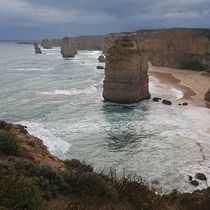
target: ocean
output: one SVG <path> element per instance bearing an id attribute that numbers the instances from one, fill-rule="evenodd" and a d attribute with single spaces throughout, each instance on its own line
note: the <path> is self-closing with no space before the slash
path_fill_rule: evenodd
<path id="1" fill-rule="evenodd" d="M 197 106 L 192 103 L 187 106 L 178 106 L 178 101 L 183 95 L 181 91 L 161 83 L 157 78 L 150 76 L 150 92 L 152 96 L 156 96 L 172 100 L 174 105 L 168 106 L 148 100 L 131 105 L 122 105 L 104 102 L 102 95 L 104 71 L 95 68 L 99 64 L 97 59 L 101 51 L 79 51 L 75 58 L 63 59 L 58 48 L 43 51 L 43 55 L 35 55 L 33 45 L 28 45 L 3 42 L 0 45 L 0 120 L 25 125 L 30 133 L 42 139 L 51 153 L 62 159 L 77 159 L 92 164 L 97 171 L 115 168 L 119 176 L 124 173 L 141 176 L 148 184 L 165 192 L 177 189 L 182 192 L 190 192 L 196 189 L 206 187 L 206 183 L 201 183 L 198 188 L 191 186 L 188 181 L 188 175 L 194 176 L 196 172 L 204 172 L 210 180 L 210 132 L 207 132 L 210 126 L 210 110 L 206 108 Z"/>

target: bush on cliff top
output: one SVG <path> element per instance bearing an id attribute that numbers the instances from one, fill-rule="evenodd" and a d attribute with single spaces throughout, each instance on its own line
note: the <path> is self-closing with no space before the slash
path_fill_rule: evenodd
<path id="1" fill-rule="evenodd" d="M 23 176 L 17 173 L 13 173 L 11 174 L 1 174 L 0 177 L 0 204 L 2 209 L 6 208 L 7 209 L 19 210 L 23 209 L 32 210 L 43 210 L 42 203 L 42 199 L 41 195 L 36 179 Z"/>
<path id="2" fill-rule="evenodd" d="M 19 152 L 18 145 L 17 145 L 15 136 L 11 133 L 7 131 L 3 130 L 0 130 L 0 154 L 3 153 L 3 154 L 12 155 L 18 155 Z"/>

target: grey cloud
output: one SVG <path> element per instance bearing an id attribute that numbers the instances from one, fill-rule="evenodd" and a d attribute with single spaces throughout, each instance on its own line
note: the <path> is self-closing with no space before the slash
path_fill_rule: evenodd
<path id="1" fill-rule="evenodd" d="M 23 32 L 28 30 L 33 31 L 37 30 L 41 31 L 39 36 L 35 33 L 34 37 L 41 38 L 51 33 L 51 37 L 69 35 L 98 34 L 123 31 L 136 30 L 140 28 L 152 28 L 175 27 L 210 27 L 210 23 L 208 20 L 210 17 L 210 7 L 209 0 L 141 0 L 107 0 L 105 1 L 91 0 L 10 0 L 0 0 L 0 21 L 1 27 L 4 31 L 0 30 L 0 39 L 4 38 L 8 33 L 8 37 L 12 33 L 11 30 L 14 29 L 21 38 L 21 29 Z"/>

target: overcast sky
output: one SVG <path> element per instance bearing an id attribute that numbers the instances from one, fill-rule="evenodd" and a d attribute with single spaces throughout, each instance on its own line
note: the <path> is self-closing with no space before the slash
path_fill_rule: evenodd
<path id="1" fill-rule="evenodd" d="M 40 39 L 48 37 L 51 38 L 62 37 L 66 35 L 71 36 L 77 35 L 102 34 L 111 32 L 132 31 L 140 29 L 165 28 L 174 27 L 191 27 L 210 28 L 210 0 L 104 0 L 102 1 L 98 0 L 0 0 L 0 39 Z"/>

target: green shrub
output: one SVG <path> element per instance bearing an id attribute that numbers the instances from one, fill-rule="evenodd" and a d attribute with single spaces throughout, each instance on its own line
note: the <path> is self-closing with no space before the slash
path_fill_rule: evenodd
<path id="1" fill-rule="evenodd" d="M 17 145 L 15 136 L 11 133 L 7 131 L 3 130 L 0 130 L 0 154 L 3 153 L 3 154 L 12 155 L 18 155 L 19 152 L 18 145 Z"/>
<path id="2" fill-rule="evenodd" d="M 7 127 L 7 123 L 3 121 L 0 121 L 0 129 L 5 129 Z"/>
<path id="3" fill-rule="evenodd" d="M 194 59 L 191 60 L 182 62 L 180 65 L 180 68 L 185 69 L 193 70 L 197 71 L 201 71 L 205 70 L 202 64 L 198 61 Z"/>
<path id="4" fill-rule="evenodd" d="M 41 210 L 43 209 L 42 204 L 42 199 L 41 195 L 36 179 L 32 178 L 25 177 L 19 174 L 15 173 L 11 174 L 3 175 L 0 175 L 0 201 L 1 205 L 9 209 L 18 210 L 22 209 L 33 210 Z"/>
<path id="5" fill-rule="evenodd" d="M 84 162 L 79 162 L 81 161 L 74 159 L 70 159 L 72 160 L 65 160 L 64 162 L 68 170 L 72 170 L 72 169 L 77 171 L 78 174 L 80 174 L 84 172 L 91 172 L 93 171 L 93 167 L 90 165 Z"/>
<path id="6" fill-rule="evenodd" d="M 105 181 L 102 177 L 97 174 L 93 172 L 87 172 L 80 175 L 77 181 L 77 188 L 80 193 L 86 195 L 96 195 L 102 198 L 110 199 L 115 200 L 118 198 L 118 195 L 115 189 Z"/>

